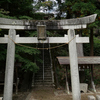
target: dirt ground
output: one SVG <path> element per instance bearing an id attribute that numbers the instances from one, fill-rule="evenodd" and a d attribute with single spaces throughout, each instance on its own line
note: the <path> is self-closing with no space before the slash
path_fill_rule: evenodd
<path id="1" fill-rule="evenodd" d="M 29 100 L 72 100 L 72 94 L 67 94 L 65 90 L 61 89 L 57 89 L 44 87 L 43 89 L 43 87 L 41 88 L 42 87 L 38 88 L 40 87 L 36 88 L 33 89 Z M 90 95 L 94 95 L 95 97 L 98 93 L 100 96 L 100 92 L 96 93 L 90 92 L 86 93 L 81 93 L 81 100 L 88 100 L 87 96 Z"/>

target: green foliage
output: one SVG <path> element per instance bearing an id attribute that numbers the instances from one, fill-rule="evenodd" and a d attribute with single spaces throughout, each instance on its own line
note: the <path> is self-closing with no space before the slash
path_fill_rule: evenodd
<path id="1" fill-rule="evenodd" d="M 90 84 L 92 83 L 90 83 L 91 77 L 90 69 L 86 69 L 84 70 L 85 74 L 85 83 Z"/>
<path id="2" fill-rule="evenodd" d="M 100 85 L 100 65 L 94 65 L 94 70 L 93 68 L 94 76 L 94 81 L 96 85 Z"/>
<path id="3" fill-rule="evenodd" d="M 88 15 L 93 14 L 95 12 L 96 8 L 94 4 L 90 2 L 86 3 L 82 2 L 76 2 L 72 7 L 72 11 L 75 12 L 81 13 L 80 14 L 82 17 Z"/>
<path id="4" fill-rule="evenodd" d="M 58 56 L 68 56 L 69 54 L 66 48 L 68 47 L 66 46 L 62 47 L 61 47 L 57 50 Z"/>
<path id="5" fill-rule="evenodd" d="M 0 17 L 7 18 L 15 18 L 17 17 L 12 17 L 8 15 L 9 13 L 9 11 L 5 11 L 4 9 L 0 9 Z"/>
<path id="6" fill-rule="evenodd" d="M 77 17 L 75 18 L 80 17 L 81 17 L 89 15 L 96 13 L 98 12 L 96 11 L 100 9 L 97 8 L 97 4 L 96 1 L 92 0 L 66 0 L 64 1 L 66 2 L 62 3 L 58 0 L 57 0 L 58 2 L 59 11 L 60 11 L 58 15 L 58 16 L 62 14 L 64 12 L 65 12 L 67 16 L 65 17 L 69 19 L 70 18 Z"/>
<path id="7" fill-rule="evenodd" d="M 19 19 L 30 19 L 28 20 L 34 19 L 28 16 L 19 16 Z"/>
<path id="8" fill-rule="evenodd" d="M 35 71 L 36 73 L 38 69 L 39 69 L 35 62 L 30 60 L 31 59 L 27 58 L 30 56 L 28 54 L 28 57 L 25 57 L 23 54 L 23 56 L 18 54 L 16 54 L 15 57 L 17 62 L 21 62 L 22 64 L 21 68 L 23 69 L 21 70 L 28 71 L 29 70 L 35 73 Z"/>
<path id="9" fill-rule="evenodd" d="M 21 52 L 28 53 L 30 55 L 35 54 L 39 54 L 40 52 L 36 49 L 24 47 L 24 44 L 22 47 L 16 46 L 16 50 L 17 48 L 16 53 Z M 27 45 L 30 47 L 32 46 Z M 25 44 L 25 46 L 26 46 L 26 45 Z"/>
<path id="10" fill-rule="evenodd" d="M 43 20 L 45 15 L 44 13 L 34 13 L 33 18 L 34 19 L 39 20 Z"/>
<path id="11" fill-rule="evenodd" d="M 33 72 L 37 72 L 38 69 L 39 69 L 37 65 L 36 62 L 38 63 L 38 62 L 41 62 L 42 63 L 42 60 L 39 58 L 40 51 L 36 49 L 34 49 L 36 46 L 35 44 L 33 45 L 31 44 L 29 45 L 27 44 L 27 45 L 19 46 L 19 45 L 16 45 L 16 55 L 15 54 L 16 62 L 21 62 L 22 63 L 22 69 L 26 71 L 29 70 Z M 27 35 L 25 35 L 31 37 L 35 35 L 37 35 L 37 32 L 35 31 L 35 32 L 32 32 L 32 31 L 25 31 L 25 32 Z M 30 47 L 29 49 L 28 47 Z M 28 46 L 28 47 L 25 46 Z M 32 47 L 32 48 L 31 48 Z M 34 47 L 34 48 L 33 47 Z"/>
<path id="12" fill-rule="evenodd" d="M 9 16 L 13 16 L 12 17 L 16 16 L 18 18 L 20 16 L 32 16 L 32 12 L 33 14 L 32 9 L 33 9 L 32 2 L 33 4 L 32 0 L 19 0 L 21 1 L 13 0 L 1 0 L 0 3 L 0 8 L 6 10 L 4 11 L 9 11 Z"/>
<path id="13" fill-rule="evenodd" d="M 0 9 L 0 13 L 3 14 L 9 14 L 9 11 L 5 11 L 4 9 Z"/>
<path id="14" fill-rule="evenodd" d="M 21 62 L 22 64 L 22 69 L 26 70 L 25 71 L 29 70 L 35 72 L 39 69 L 35 62 L 37 60 L 35 56 L 36 55 L 40 54 L 41 53 L 37 50 L 32 48 L 28 48 L 23 46 L 21 47 L 16 45 L 16 55 L 15 56 L 16 62 Z M 30 47 L 31 47 L 31 46 L 30 45 Z M 39 62 L 39 59 L 38 60 Z"/>
<path id="15" fill-rule="evenodd" d="M 100 39 L 99 39 L 95 37 L 94 38 L 94 55 L 96 56 L 100 56 Z"/>
<path id="16" fill-rule="evenodd" d="M 94 79 L 93 78 L 95 85 L 99 85 L 100 81 L 100 77 L 99 79 L 100 73 L 100 65 L 94 65 L 93 69 Z M 90 69 L 85 69 L 85 81 L 83 82 L 90 84 L 92 83 L 90 83 L 91 81 L 90 82 L 91 78 L 91 73 Z"/>
<path id="17" fill-rule="evenodd" d="M 94 37 L 94 56 L 100 56 L 100 39 L 98 37 Z M 85 56 L 89 56 L 90 54 L 90 44 L 88 43 L 89 44 L 84 44 L 84 54 Z"/>
<path id="18" fill-rule="evenodd" d="M 26 34 L 26 36 L 33 37 L 37 37 L 37 31 L 32 32 L 34 31 L 26 31 L 27 36 Z"/>
<path id="19" fill-rule="evenodd" d="M 48 31 L 46 32 L 47 36 L 52 37 L 60 37 L 62 36 L 58 33 L 56 32 L 58 31 Z"/>
<path id="20" fill-rule="evenodd" d="M 29 70 L 33 72 L 37 72 L 38 68 L 39 69 L 36 63 L 37 61 L 37 63 L 40 62 L 42 63 L 42 61 L 39 57 L 40 51 L 36 49 L 24 47 L 25 46 L 20 46 L 16 44 L 16 50 L 15 48 L 16 52 L 15 57 L 15 62 L 20 63 L 18 62 L 22 63 L 22 67 L 21 65 L 22 70 L 27 71 Z M 0 54 L 1 58 L 0 56 L 0 62 L 6 62 L 6 57 L 7 49 L 7 45 L 1 44 L 0 45 Z M 35 33 L 35 35 L 38 33 L 34 32 L 26 31 L 25 32 L 24 34 L 28 34 L 25 36 L 29 37 L 27 36 L 34 36 Z M 8 31 L 2 30 L 0 30 L 0 37 L 5 36 L 2 34 L 8 34 Z M 26 46 L 32 47 L 36 47 L 35 43 L 33 46 L 32 44 L 30 45 L 26 44 L 28 45 L 23 44 Z"/>
<path id="21" fill-rule="evenodd" d="M 58 69 L 57 67 L 57 72 L 56 72 L 58 76 L 58 80 L 60 84 L 60 85 L 64 87 L 66 82 L 66 80 L 65 78 L 67 77 L 65 76 L 66 74 L 65 75 L 66 71 L 65 67 L 66 69 L 65 65 L 64 68 L 62 65 L 60 69 L 60 66 Z"/>
<path id="22" fill-rule="evenodd" d="M 0 61 L 5 61 L 6 59 L 6 55 L 7 49 L 6 51 L 7 46 L 3 44 L 0 44 Z"/>
<path id="23" fill-rule="evenodd" d="M 89 43 L 87 44 L 88 43 L 84 44 L 83 45 L 84 56 L 89 56 L 90 54 L 90 44 Z"/>

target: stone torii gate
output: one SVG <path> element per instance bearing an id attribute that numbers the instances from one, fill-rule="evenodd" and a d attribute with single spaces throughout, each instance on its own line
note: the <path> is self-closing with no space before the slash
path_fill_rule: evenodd
<path id="1" fill-rule="evenodd" d="M 0 43 L 6 43 L 8 44 L 7 51 L 6 68 L 5 78 L 4 93 L 4 99 L 2 100 L 12 100 L 13 81 L 14 67 L 14 63 L 15 47 L 15 43 L 38 43 L 38 41 L 37 37 L 20 37 L 16 35 L 16 30 L 35 30 L 37 29 L 37 25 L 46 25 L 46 30 L 58 30 L 56 29 L 63 30 L 68 30 L 68 36 L 62 37 L 49 37 L 44 40 L 44 43 L 68 43 L 69 41 L 69 48 L 70 62 L 71 74 L 72 86 L 73 100 L 81 100 L 80 93 L 79 76 L 78 67 L 77 52 L 76 47 L 76 43 L 87 43 L 89 42 L 89 38 L 87 37 L 81 37 L 75 36 L 75 29 L 79 29 L 86 28 L 87 24 L 94 22 L 96 17 L 96 14 L 85 17 L 73 19 L 63 20 L 54 20 L 50 21 L 46 20 L 41 20 L 37 21 L 31 20 L 16 20 L 12 19 L 0 18 L 0 28 L 3 29 L 9 29 L 9 35 L 8 35 L 4 37 L 0 37 Z"/>

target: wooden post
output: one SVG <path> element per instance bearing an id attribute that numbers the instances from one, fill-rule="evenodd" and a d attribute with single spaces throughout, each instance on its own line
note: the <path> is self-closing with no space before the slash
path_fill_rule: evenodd
<path id="1" fill-rule="evenodd" d="M 93 34 L 93 29 L 94 28 L 90 29 L 90 56 L 93 56 L 94 55 L 94 51 L 93 47 L 94 47 Z M 91 85 L 94 92 L 96 92 L 95 86 L 93 78 L 93 69 L 94 65 L 92 64 L 90 65 L 91 73 Z"/>
<path id="2" fill-rule="evenodd" d="M 68 38 L 70 42 L 69 43 L 69 49 L 70 63 L 71 74 L 71 78 L 72 90 L 73 100 L 81 100 L 80 91 L 80 86 L 79 77 L 78 64 L 77 54 L 76 45 L 76 39 L 73 37 L 75 37 L 75 33 L 74 29 L 69 29 L 68 32 Z"/>
<path id="3" fill-rule="evenodd" d="M 68 70 L 67 72 L 68 68 L 67 67 L 69 66 L 66 66 L 66 85 L 67 93 L 70 94 L 68 81 Z"/>
<path id="4" fill-rule="evenodd" d="M 90 56 L 93 56 L 94 55 L 94 51 L 93 47 L 94 47 L 93 34 L 93 29 L 90 29 Z"/>
<path id="5" fill-rule="evenodd" d="M 3 100 L 12 100 L 13 86 L 13 82 L 14 68 L 14 64 L 15 50 L 15 46 L 14 42 L 10 39 L 8 39 L 7 55 L 6 62 L 6 66 L 5 77 L 4 90 L 4 96 Z M 16 33 L 14 29 L 10 29 L 9 32 L 9 37 L 13 39 L 14 41 L 15 39 Z"/>
<path id="6" fill-rule="evenodd" d="M 93 69 L 94 65 L 91 64 L 90 66 L 91 76 L 91 83 L 93 91 L 96 92 L 95 85 L 93 79 Z"/>

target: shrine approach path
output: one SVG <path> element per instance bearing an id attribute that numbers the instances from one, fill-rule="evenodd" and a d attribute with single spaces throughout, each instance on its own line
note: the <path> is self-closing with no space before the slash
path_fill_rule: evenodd
<path id="1" fill-rule="evenodd" d="M 64 89 L 57 89 L 46 87 L 37 87 L 39 88 L 34 88 L 31 93 L 30 99 L 28 100 L 72 100 L 72 95 L 71 94 L 69 95 L 66 93 Z M 83 93 L 81 93 L 81 100 L 88 100 L 87 96 L 89 96 L 87 94 Z M 96 96 L 93 94 L 92 94 L 92 95 Z"/>

